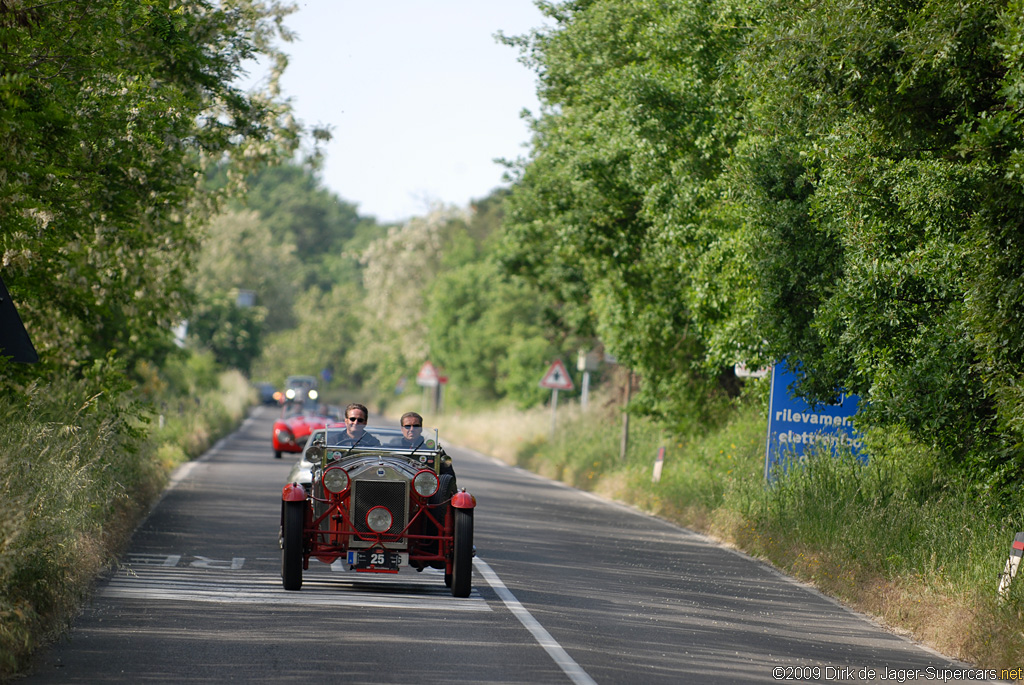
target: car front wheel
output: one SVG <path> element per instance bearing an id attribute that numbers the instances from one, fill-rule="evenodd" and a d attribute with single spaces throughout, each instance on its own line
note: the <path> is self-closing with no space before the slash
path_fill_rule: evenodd
<path id="1" fill-rule="evenodd" d="M 306 502 L 283 502 L 282 569 L 281 573 L 284 590 L 295 591 L 301 590 L 303 565 L 303 531 Z"/>
<path id="2" fill-rule="evenodd" d="M 471 590 L 473 547 L 473 509 L 455 509 L 454 514 L 454 549 L 452 569 L 451 590 L 453 596 L 463 598 L 469 596 Z"/>

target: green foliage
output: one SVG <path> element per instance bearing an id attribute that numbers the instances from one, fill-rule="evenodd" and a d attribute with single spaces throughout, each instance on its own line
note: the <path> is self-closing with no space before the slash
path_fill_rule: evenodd
<path id="1" fill-rule="evenodd" d="M 260 54 L 277 55 L 270 43 L 274 22 L 289 10 L 253 0 L 219 3 L 200 1 L 178 5 L 162 0 L 127 2 L 102 0 L 86 3 L 46 3 L 27 8 L 0 6 L 0 104 L 0 245 L 5 279 L 43 361 L 35 374 L 54 369 L 80 369 L 84 361 L 103 357 L 113 349 L 133 367 L 135 359 L 159 360 L 173 349 L 171 329 L 188 310 L 190 269 L 199 243 L 196 227 L 208 213 L 214 198 L 199 192 L 196 181 L 205 169 L 231 156 L 241 170 L 289 154 L 297 142 L 297 129 L 282 117 L 287 108 L 266 93 L 245 94 L 233 85 L 244 61 Z"/>
<path id="2" fill-rule="evenodd" d="M 716 180 L 740 131 L 741 101 L 735 83 L 728 78 L 744 32 L 735 25 L 740 16 L 727 3 L 650 1 L 598 1 L 572 6 L 572 11 L 556 12 L 560 25 L 514 41 L 540 75 L 544 115 L 534 122 L 533 155 L 521 171 L 508 203 L 508 233 L 502 257 L 506 270 L 531 278 L 541 290 L 555 292 L 564 309 L 558 319 L 567 332 L 585 336 L 596 333 L 618 360 L 643 378 L 637 406 L 675 422 L 683 422 L 688 411 L 721 393 L 717 383 L 720 368 L 735 361 L 708 358 L 705 339 L 709 319 L 722 318 L 731 306 L 730 288 L 715 288 L 729 262 L 720 256 L 732 250 L 728 213 L 717 211 Z"/>
<path id="3" fill-rule="evenodd" d="M 0 656 L 0 674 L 11 673 L 47 630 L 71 620 L 100 563 L 106 560 L 101 542 L 114 514 L 130 509 L 158 492 L 161 475 L 146 458 L 144 433 L 138 428 L 144 415 L 141 407 L 120 399 L 115 370 L 106 371 L 96 366 L 83 381 L 29 387 L 21 396 L 6 395 L 0 399 L 0 414 L 5 430 L 0 433 L 0 497 L 6 503 L 0 512 Z"/>
<path id="4" fill-rule="evenodd" d="M 212 354 L 208 352 L 182 351 L 169 358 L 161 369 L 153 371 L 162 377 L 163 383 L 156 384 L 158 389 L 149 396 L 153 400 L 163 400 L 169 398 L 194 397 L 210 392 L 216 388 L 217 380 L 217 364 Z"/>
<path id="5" fill-rule="evenodd" d="M 326 292 L 337 283 L 349 282 L 358 279 L 357 259 L 352 250 L 357 240 L 365 233 L 380 234 L 375 219 L 360 216 L 355 205 L 344 201 L 323 187 L 322 182 L 310 166 L 291 163 L 263 168 L 248 181 L 244 205 L 260 214 L 261 229 L 269 232 L 272 242 L 294 251 L 297 263 L 289 255 L 273 270 L 286 282 L 293 282 L 305 289 L 315 286 Z"/>
<path id="6" fill-rule="evenodd" d="M 264 308 L 253 306 L 239 306 L 236 295 L 229 294 L 202 299 L 194 308 L 188 324 L 188 339 L 194 348 L 209 350 L 221 368 L 234 368 L 248 375 L 254 359 L 261 353 L 262 325 L 267 312 Z"/>
<path id="7" fill-rule="evenodd" d="M 362 295 L 353 284 L 340 284 L 326 294 L 315 288 L 301 294 L 295 302 L 294 309 L 298 324 L 295 328 L 268 334 L 264 337 L 260 356 L 253 365 L 253 377 L 266 379 L 281 385 L 287 375 L 306 375 L 319 376 L 322 369 L 331 369 L 336 383 L 357 388 L 362 383 L 358 373 L 349 366 L 347 359 L 353 349 L 365 341 L 360 334 L 359 312 L 352 305 L 361 301 Z"/>
<path id="8" fill-rule="evenodd" d="M 362 253 L 365 302 L 358 312 L 361 333 L 375 344 L 352 347 L 346 362 L 381 393 L 389 393 L 401 378 L 410 379 L 428 359 L 449 377 L 447 403 L 458 406 L 507 396 L 527 407 L 546 396 L 536 386 L 545 364 L 558 348 L 552 341 L 559 335 L 546 326 L 546 310 L 539 304 L 544 299 L 523 281 L 502 276 L 489 259 L 500 231 L 502 190 L 476 202 L 470 212 L 438 207 L 427 215 L 389 229 L 387 235 L 371 243 Z"/>
<path id="9" fill-rule="evenodd" d="M 1021 464 L 1020 437 L 1013 427 L 1020 406 L 1014 392 L 1024 349 L 1011 341 L 1018 317 L 1007 309 L 1017 298 L 1020 258 L 1014 246 L 1024 215 L 1008 152 L 1020 144 L 1022 130 L 1012 111 L 1013 55 L 1003 41 L 1015 11 L 992 3 L 965 8 L 948 2 L 901 8 L 867 3 L 806 6 L 771 1 L 745 55 L 757 135 L 744 142 L 748 160 L 736 167 L 738 184 L 746 190 L 753 235 L 769 248 L 756 270 L 763 335 L 772 356 L 798 356 L 810 372 L 803 389 L 812 398 L 825 399 L 840 385 L 866 398 L 866 425 L 904 425 L 985 483 L 1005 483 Z M 990 127 L 992 118 L 999 119 L 998 134 Z"/>
<path id="10" fill-rule="evenodd" d="M 912 443 L 903 443 L 911 449 L 883 449 L 878 459 L 868 464 L 827 455 L 813 457 L 800 469 L 794 469 L 767 491 L 747 490 L 749 507 L 744 513 L 764 538 L 771 536 L 793 549 L 834 550 L 831 568 L 842 568 L 846 563 L 884 578 L 933 579 L 933 583 L 957 594 L 993 596 L 997 571 L 1002 569 L 1006 552 L 1021 519 L 1022 511 L 979 498 L 959 482 L 947 480 L 915 459 L 912 453 L 923 454 L 933 465 L 936 457 Z"/>
<path id="11" fill-rule="evenodd" d="M 504 277 L 492 263 L 482 261 L 467 264 L 458 269 L 441 274 L 433 283 L 429 296 L 428 320 L 430 325 L 428 339 L 432 360 L 441 366 L 466 400 L 508 397 L 524 407 L 534 405 L 549 393 L 539 388 L 538 383 L 547 363 L 557 354 L 557 348 L 544 336 L 548 332 L 543 323 L 543 313 L 535 291 L 524 284 Z"/>
<path id="12" fill-rule="evenodd" d="M 364 298 L 360 291 L 361 267 L 355 247 L 379 229 L 375 221 L 358 216 L 354 207 L 324 189 L 312 165 L 291 163 L 263 168 L 249 179 L 245 196 L 210 221 L 199 257 L 195 289 L 199 301 L 190 315 L 191 346 L 213 350 L 219 363 L 248 372 L 256 362 L 262 376 L 281 380 L 300 364 L 312 375 L 327 367 L 344 383 L 353 383 L 362 369 L 351 370 L 342 343 L 353 341 L 358 323 L 350 304 Z M 243 290 L 254 292 L 257 308 L 241 308 L 234 305 L 235 294 Z M 224 166 L 210 181 L 211 187 L 224 183 L 232 168 Z M 346 331 L 344 335 L 325 323 L 331 318 Z"/>
<path id="13" fill-rule="evenodd" d="M 254 211 L 228 210 L 212 218 L 208 225 L 196 266 L 194 289 L 200 299 L 221 296 L 225 293 L 246 290 L 254 292 L 256 303 L 266 311 L 266 317 L 263 322 L 263 330 L 270 332 L 292 327 L 296 324 L 292 308 L 303 281 L 301 261 L 297 257 L 294 242 L 286 237 L 281 241 L 275 239 L 265 221 Z"/>
<path id="14" fill-rule="evenodd" d="M 431 284 L 440 272 L 447 246 L 461 242 L 457 236 L 464 231 L 467 217 L 465 212 L 451 208 L 437 207 L 424 217 L 417 217 L 402 225 L 390 228 L 386 235 L 372 242 L 362 253 L 364 298 L 355 313 L 363 339 L 373 343 L 354 346 L 346 356 L 351 368 L 369 381 L 370 386 L 388 393 L 402 377 L 412 374 L 430 357 L 427 335 L 432 326 L 427 317 L 427 295 Z"/>
<path id="15" fill-rule="evenodd" d="M 523 37 L 506 39 L 538 73 L 542 111 L 532 122 L 534 134 L 530 157 L 516 165 L 499 257 L 504 271 L 524 277 L 554 300 L 548 318 L 564 333 L 596 337 L 642 380 L 633 408 L 682 428 L 695 415 L 702 426 L 721 420 L 737 386 L 727 369 L 740 360 L 754 367 L 785 357 L 800 360 L 807 377 L 799 390 L 812 402 L 829 401 L 839 387 L 862 395 L 864 427 L 900 426 L 944 455 L 949 466 L 971 472 L 980 487 L 1007 487 L 1024 464 L 1024 330 L 1021 317 L 1024 208 L 1021 171 L 1024 32 L 1021 3 L 894 5 L 865 0 L 810 5 L 790 0 L 594 1 L 542 5 L 554 23 Z"/>

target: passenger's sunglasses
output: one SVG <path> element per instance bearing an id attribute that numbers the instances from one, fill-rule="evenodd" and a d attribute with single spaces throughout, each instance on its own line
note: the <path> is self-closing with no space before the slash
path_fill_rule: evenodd
<path id="1" fill-rule="evenodd" d="M 405 429 L 418 428 L 422 428 L 422 424 L 410 424 L 408 425 L 402 425 L 402 428 Z"/>
<path id="2" fill-rule="evenodd" d="M 358 417 L 347 417 L 345 418 L 349 421 L 353 421 L 359 423 L 366 423 L 367 419 L 366 418 Z"/>

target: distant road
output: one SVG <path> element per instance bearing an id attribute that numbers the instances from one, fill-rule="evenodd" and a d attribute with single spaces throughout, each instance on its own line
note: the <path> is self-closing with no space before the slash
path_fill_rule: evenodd
<path id="1" fill-rule="evenodd" d="M 933 682 L 965 667 L 884 629 L 759 562 L 719 546 L 694 533 L 500 463 L 477 453 L 451 447 L 460 484 L 477 496 L 475 583 L 470 598 L 452 598 L 439 572 L 404 571 L 396 576 L 359 574 L 312 561 L 300 593 L 281 589 L 278 538 L 280 489 L 294 460 L 274 460 L 270 444 L 273 408 L 258 408 L 238 431 L 185 469 L 135 535 L 120 568 L 104 577 L 69 638 L 40 653 L 27 683 L 325 682 L 330 683 L 618 683 Z"/>

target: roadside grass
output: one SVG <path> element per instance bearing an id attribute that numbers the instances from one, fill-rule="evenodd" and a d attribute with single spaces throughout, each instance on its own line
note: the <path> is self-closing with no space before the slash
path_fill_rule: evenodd
<path id="1" fill-rule="evenodd" d="M 150 504 L 158 497 L 174 467 L 196 456 L 237 425 L 255 397 L 239 373 L 224 374 L 187 401 L 167 403 L 162 415 L 149 412 L 143 405 L 110 395 L 91 381 L 55 383 L 28 389 L 28 406 L 0 396 L 0 426 L 0 532 L 0 682 L 27 668 L 32 651 L 63 633 L 89 595 L 98 573 L 116 558 Z"/>
<path id="2" fill-rule="evenodd" d="M 633 506 L 709 536 L 763 560 L 872 617 L 895 632 L 905 633 L 945 654 L 985 668 L 1015 669 L 1024 653 L 1024 580 L 1018 580 L 1005 599 L 998 598 L 997 586 L 1016 531 L 1024 530 L 1024 497 L 1014 502 L 989 500 L 941 470 L 933 452 L 897 430 L 864 437 L 872 456 L 866 466 L 847 456 L 817 455 L 766 485 L 763 471 L 767 411 L 761 399 L 752 397 L 737 403 L 731 422 L 700 435 L 673 436 L 649 420 L 631 419 L 626 459 L 620 457 L 623 421 L 617 410 L 598 409 L 585 413 L 569 401 L 558 407 L 559 422 L 552 437 L 549 410 L 490 409 L 477 414 L 432 418 L 449 442 L 469 447 L 566 483 Z M 652 482 L 658 448 L 666 448 L 660 481 Z"/>
<path id="3" fill-rule="evenodd" d="M 444 445 L 455 444 L 471 448 L 515 465 L 521 454 L 529 454 L 547 439 L 545 432 L 550 424 L 550 411 L 543 408 L 534 408 L 526 410 L 518 410 L 509 405 L 484 408 L 471 413 L 458 412 L 439 416 L 425 415 L 426 424 L 439 428 L 439 440 Z M 419 407 L 405 408 L 398 406 L 388 411 L 396 417 L 405 411 L 416 411 L 422 413 Z"/>

